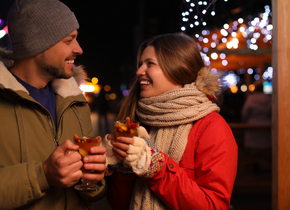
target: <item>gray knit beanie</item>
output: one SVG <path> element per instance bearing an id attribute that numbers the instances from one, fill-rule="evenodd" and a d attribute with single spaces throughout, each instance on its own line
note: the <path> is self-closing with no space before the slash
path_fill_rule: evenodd
<path id="1" fill-rule="evenodd" d="M 13 59 L 20 59 L 30 57 L 39 54 L 52 46 L 80 27 L 79 26 L 78 22 L 73 12 L 64 4 L 58 0 L 15 0 L 15 1 L 9 12 L 7 22 L 8 20 L 8 26 L 9 36 L 12 44 L 13 52 Z"/>

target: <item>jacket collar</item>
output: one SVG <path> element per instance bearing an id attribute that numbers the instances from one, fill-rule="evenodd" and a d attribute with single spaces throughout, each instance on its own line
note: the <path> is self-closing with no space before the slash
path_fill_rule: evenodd
<path id="1" fill-rule="evenodd" d="M 76 96 L 82 94 L 82 93 L 76 80 L 74 77 L 72 77 L 68 79 L 56 79 L 52 81 L 52 87 L 55 93 L 65 98 L 69 96 Z M 0 61 L 0 86 L 2 86 L 2 88 L 10 89 L 16 92 L 18 91 L 22 91 L 28 94 L 30 93 L 15 79 L 15 78 L 11 73 L 5 66 L 3 62 Z M 79 75 L 80 73 L 81 75 L 83 70 L 79 67 L 74 67 L 73 70 L 74 75 L 80 76 Z"/>

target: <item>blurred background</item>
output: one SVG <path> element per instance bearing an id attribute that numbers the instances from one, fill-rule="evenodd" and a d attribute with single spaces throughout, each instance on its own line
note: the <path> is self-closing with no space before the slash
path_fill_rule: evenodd
<path id="1" fill-rule="evenodd" d="M 90 1 L 62 0 L 75 14 L 80 24 L 78 40 L 85 53 L 75 60 L 77 65 L 83 65 L 90 80 L 80 85 L 92 109 L 92 119 L 95 134 L 102 136 L 111 132 L 120 100 L 126 95 L 136 72 L 136 56 L 139 45 L 146 39 L 159 34 L 179 32 L 185 33 L 193 37 L 199 46 L 206 65 L 211 66 L 212 70 L 222 72 L 224 81 L 223 92 L 223 101 L 218 105 L 222 108 L 220 113 L 230 125 L 239 147 L 239 162 L 238 171 L 231 202 L 234 210 L 271 209 L 271 109 L 272 79 L 273 69 L 271 63 L 272 32 L 273 28 L 272 21 L 271 0 L 126 0 Z M 8 11 L 14 0 L 6 0 L 0 2 L 0 46 L 11 50 L 6 20 Z M 105 199 L 95 205 L 100 209 L 108 209 Z"/>

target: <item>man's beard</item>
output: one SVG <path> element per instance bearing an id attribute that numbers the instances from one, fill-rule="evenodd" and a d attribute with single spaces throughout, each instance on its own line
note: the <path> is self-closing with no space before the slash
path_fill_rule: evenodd
<path id="1" fill-rule="evenodd" d="M 67 79 L 71 77 L 71 75 L 67 76 L 63 65 L 61 68 L 60 68 L 53 66 L 49 64 L 48 63 L 44 52 L 42 52 L 41 55 L 41 59 L 37 61 L 38 66 L 42 69 L 43 69 L 49 74 L 55 78 L 58 79 Z"/>

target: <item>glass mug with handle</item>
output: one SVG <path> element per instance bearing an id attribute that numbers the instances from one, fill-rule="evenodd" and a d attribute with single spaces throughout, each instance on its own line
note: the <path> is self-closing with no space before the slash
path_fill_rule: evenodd
<path id="1" fill-rule="evenodd" d="M 116 121 L 114 125 L 116 137 L 131 137 L 137 136 L 137 130 L 140 125 L 140 123 L 136 121 L 131 121 L 129 117 L 126 117 L 126 120 Z M 123 163 L 122 162 L 122 167 L 120 167 L 116 168 L 117 171 L 124 174 L 133 173 L 131 167 Z"/>
<path id="2" fill-rule="evenodd" d="M 82 158 L 86 156 L 90 155 L 90 148 L 97 146 L 99 146 L 101 142 L 101 137 L 78 137 L 75 133 L 74 138 L 74 144 L 78 145 L 79 146 L 79 150 L 78 151 L 82 157 Z M 96 183 L 92 183 L 91 180 L 83 179 L 81 179 L 81 184 L 75 185 L 74 189 L 75 188 L 77 190 L 95 190 L 99 188 L 98 184 Z M 85 173 L 94 173 L 94 170 L 90 170 L 84 169 L 82 166 L 81 170 Z"/>

